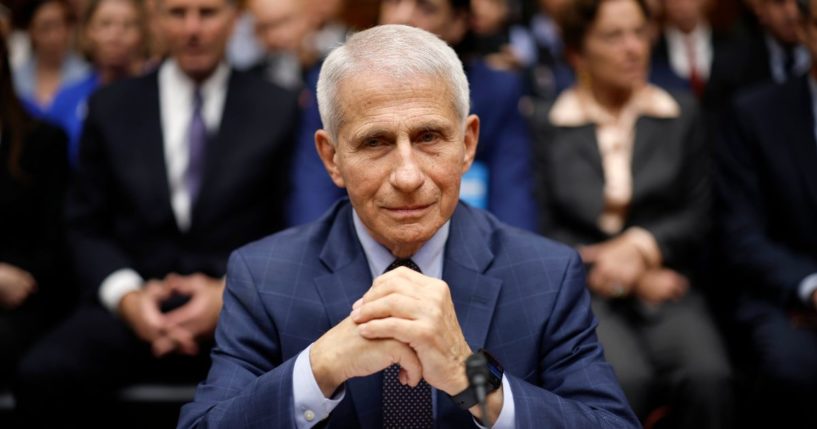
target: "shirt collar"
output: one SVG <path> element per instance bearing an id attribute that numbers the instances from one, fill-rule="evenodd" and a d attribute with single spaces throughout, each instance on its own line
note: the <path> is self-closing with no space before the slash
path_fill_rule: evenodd
<path id="1" fill-rule="evenodd" d="M 168 58 L 162 65 L 160 71 L 172 84 L 174 88 L 176 88 L 192 95 L 195 88 L 196 84 L 190 77 L 183 72 L 174 59 Z M 230 67 L 223 61 L 219 63 L 216 69 L 199 87 L 205 100 L 212 94 L 217 91 L 221 91 L 226 87 L 230 72 Z"/>
<path id="2" fill-rule="evenodd" d="M 442 278 L 444 248 L 449 234 L 450 224 L 449 219 L 411 258 L 426 276 L 437 278 Z M 353 209 L 353 221 L 356 234 L 362 246 L 368 262 L 373 279 L 381 275 L 389 265 L 393 262 L 395 258 L 388 249 L 374 239 L 363 224 L 357 213 Z"/>
<path id="3" fill-rule="evenodd" d="M 554 104 L 548 116 L 552 124 L 557 126 L 576 127 L 591 124 L 606 124 L 616 121 L 604 108 L 603 109 L 587 91 L 574 86 L 561 94 Z M 660 118 L 674 118 L 680 116 L 680 107 L 670 94 L 658 87 L 650 84 L 646 84 L 635 92 L 624 108 L 634 110 L 637 116 L 648 116 Z"/>

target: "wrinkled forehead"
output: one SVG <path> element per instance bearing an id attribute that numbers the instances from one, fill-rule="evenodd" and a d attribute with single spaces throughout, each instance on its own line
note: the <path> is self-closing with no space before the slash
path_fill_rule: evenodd
<path id="1" fill-rule="evenodd" d="M 395 74 L 388 71 L 372 69 L 350 73 L 340 81 L 337 89 L 335 102 L 340 111 L 341 121 L 337 129 L 342 129 L 348 122 L 365 118 L 383 117 L 385 115 L 394 115 L 396 119 L 404 119 L 408 115 L 421 113 L 442 118 L 460 119 L 453 90 L 448 80 L 432 74 L 422 73 L 409 73 Z"/>

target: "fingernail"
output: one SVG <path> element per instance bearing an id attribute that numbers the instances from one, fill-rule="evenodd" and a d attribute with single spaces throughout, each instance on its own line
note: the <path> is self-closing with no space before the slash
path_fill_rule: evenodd
<path id="1" fill-rule="evenodd" d="M 353 309 L 358 309 L 362 304 L 362 299 L 363 298 L 359 299 L 353 304 Z"/>
<path id="2" fill-rule="evenodd" d="M 351 312 L 350 316 L 353 321 L 357 321 L 359 318 L 360 314 L 360 310 L 359 309 L 355 309 Z"/>

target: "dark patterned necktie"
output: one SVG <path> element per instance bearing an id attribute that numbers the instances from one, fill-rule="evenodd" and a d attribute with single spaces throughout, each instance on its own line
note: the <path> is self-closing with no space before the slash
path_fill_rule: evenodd
<path id="1" fill-rule="evenodd" d="M 198 195 L 203 177 L 204 160 L 207 136 L 207 132 L 202 110 L 203 106 L 203 100 L 200 90 L 196 89 L 193 99 L 193 109 L 191 119 L 188 130 L 189 156 L 187 169 L 185 173 L 185 185 L 190 195 L 191 202 L 195 201 Z"/>
<path id="2" fill-rule="evenodd" d="M 414 388 L 400 383 L 398 377 L 400 366 L 395 364 L 383 370 L 383 428 L 388 429 L 429 429 L 433 427 L 433 419 L 431 387 L 424 379 Z M 386 273 L 398 267 L 404 266 L 421 273 L 418 266 L 410 259 L 397 259 L 386 269 Z"/>

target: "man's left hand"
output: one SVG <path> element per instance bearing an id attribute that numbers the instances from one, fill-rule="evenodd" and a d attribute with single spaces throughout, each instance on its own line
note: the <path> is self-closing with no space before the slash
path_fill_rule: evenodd
<path id="1" fill-rule="evenodd" d="M 182 353 L 192 355 L 198 353 L 198 347 L 191 346 L 192 340 L 211 337 L 215 329 L 223 302 L 224 280 L 220 278 L 214 278 L 201 274 L 196 274 L 185 276 L 170 273 L 165 279 L 165 286 L 177 294 L 190 296 L 189 301 L 165 315 L 168 328 L 168 334 L 180 344 L 186 346 L 179 349 Z"/>

